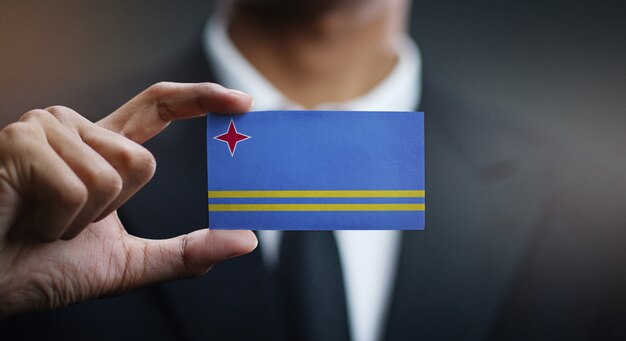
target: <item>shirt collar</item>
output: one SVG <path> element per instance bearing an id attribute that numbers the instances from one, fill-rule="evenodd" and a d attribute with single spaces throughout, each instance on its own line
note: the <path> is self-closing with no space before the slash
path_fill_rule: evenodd
<path id="1" fill-rule="evenodd" d="M 268 80 L 237 50 L 226 31 L 228 16 L 226 12 L 218 10 L 206 23 L 203 33 L 203 47 L 206 56 L 213 66 L 216 77 L 224 86 L 237 89 L 251 94 L 255 100 L 253 110 L 297 109 L 302 107 L 287 98 Z M 403 36 L 397 45 L 398 61 L 388 76 L 374 88 L 359 97 L 347 102 L 330 102 L 321 104 L 315 109 L 329 110 L 410 111 L 415 110 L 419 105 L 421 93 L 421 58 L 419 49 L 413 40 L 408 36 Z"/>

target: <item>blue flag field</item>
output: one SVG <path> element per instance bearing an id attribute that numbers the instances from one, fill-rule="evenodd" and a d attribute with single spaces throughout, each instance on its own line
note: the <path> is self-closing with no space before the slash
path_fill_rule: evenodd
<path id="1" fill-rule="evenodd" d="M 208 226 L 213 229 L 294 230 L 341 230 L 424 229 L 425 220 L 424 145 L 423 113 L 413 112 L 298 111 L 259 111 L 236 116 L 209 115 L 207 119 L 208 203 Z"/>

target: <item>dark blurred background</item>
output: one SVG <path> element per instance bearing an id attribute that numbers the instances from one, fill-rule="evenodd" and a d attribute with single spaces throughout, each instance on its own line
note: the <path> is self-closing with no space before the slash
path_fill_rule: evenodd
<path id="1" fill-rule="evenodd" d="M 626 144 L 626 2 L 615 0 L 594 1 L 532 0 L 509 2 L 489 0 L 417 0 L 412 5 L 412 31 L 421 49 L 425 70 L 431 79 L 467 104 L 490 115 L 515 115 L 529 121 L 534 127 L 559 133 L 565 143 L 582 144 L 620 156 Z M 182 50 L 197 43 L 205 20 L 215 6 L 213 1 L 134 0 L 95 2 L 72 0 L 46 1 L 5 1 L 0 2 L 0 126 L 7 124 L 29 109 L 57 104 L 68 106 L 95 120 L 108 112 L 94 112 L 95 108 L 114 108 L 135 94 L 130 92 L 123 98 L 112 98 L 106 90 L 122 86 L 140 91 L 146 84 L 124 84 L 135 74 L 154 74 L 154 81 L 159 80 L 158 68 L 179 57 Z"/>

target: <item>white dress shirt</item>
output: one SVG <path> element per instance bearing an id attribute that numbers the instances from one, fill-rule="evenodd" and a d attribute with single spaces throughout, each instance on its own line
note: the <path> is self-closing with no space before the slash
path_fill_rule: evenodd
<path id="1" fill-rule="evenodd" d="M 337 243 L 346 291 L 347 308 L 351 334 L 354 341 L 372 341 L 380 339 L 393 287 L 399 252 L 401 235 L 400 231 L 334 231 Z M 289 100 L 247 60 L 235 47 L 226 31 L 228 17 L 223 10 L 218 12 L 206 22 L 203 37 L 204 51 L 212 66 L 218 81 L 225 86 L 243 91 L 254 96 L 254 110 L 302 109 L 300 105 Z M 316 109 L 325 110 L 413 111 L 419 104 L 421 88 L 421 60 L 418 48 L 409 36 L 404 36 L 396 43 L 398 59 L 392 71 L 374 88 L 365 94 L 348 102 L 320 104 Z M 274 267 L 278 264 L 281 236 L 280 231 L 260 231 L 259 235 L 261 252 L 265 263 L 270 267 Z"/>

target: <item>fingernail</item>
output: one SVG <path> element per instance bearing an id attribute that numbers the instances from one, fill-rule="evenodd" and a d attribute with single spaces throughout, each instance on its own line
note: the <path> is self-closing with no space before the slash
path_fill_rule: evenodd
<path id="1" fill-rule="evenodd" d="M 246 254 L 254 250 L 258 246 L 258 241 L 255 235 L 250 231 L 212 231 L 212 232 L 219 242 L 216 242 L 216 248 L 220 248 L 220 250 L 216 250 L 224 259 L 231 258 Z"/>
<path id="2" fill-rule="evenodd" d="M 247 104 L 246 108 L 242 108 L 241 110 L 247 111 L 254 106 L 254 98 L 250 95 L 244 92 L 238 90 L 232 89 L 227 89 L 227 91 L 231 96 L 236 97 L 238 101 L 243 102 L 241 101 L 247 102 Z"/>
<path id="3" fill-rule="evenodd" d="M 240 97 L 244 97 L 248 98 L 251 97 L 250 95 L 241 91 L 234 89 L 228 89 L 228 92 L 233 95 Z"/>
<path id="4" fill-rule="evenodd" d="M 187 242 L 185 248 L 185 263 L 188 268 L 199 274 L 206 272 L 213 264 L 221 261 L 248 253 L 255 249 L 258 243 L 256 236 L 251 231 L 213 230 L 209 231 L 205 230 L 200 230 L 190 233 L 187 237 Z"/>

